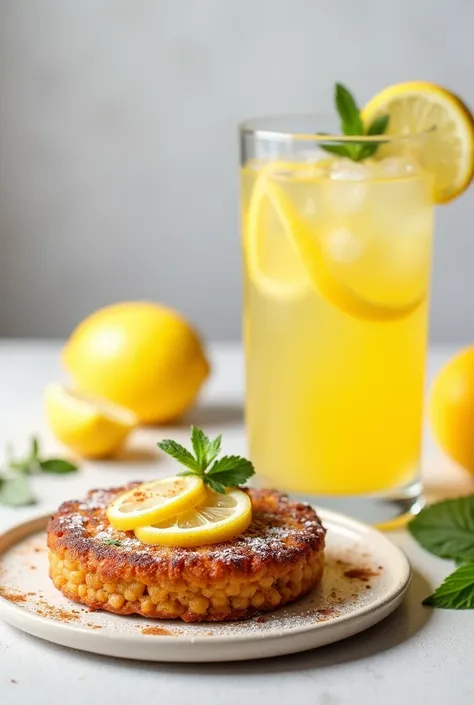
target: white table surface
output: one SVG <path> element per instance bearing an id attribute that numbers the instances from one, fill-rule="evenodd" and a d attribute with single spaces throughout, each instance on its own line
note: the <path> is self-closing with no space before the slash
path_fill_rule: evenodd
<path id="1" fill-rule="evenodd" d="M 110 704 L 160 702 L 167 705 L 267 703 L 307 703 L 311 705 L 397 705 L 422 701 L 429 705 L 444 705 L 449 702 L 462 705 L 474 702 L 474 612 L 433 611 L 420 605 L 422 598 L 450 572 L 453 565 L 424 553 L 405 531 L 391 534 L 391 538 L 409 554 L 415 576 L 405 604 L 384 622 L 353 638 L 318 650 L 275 659 L 232 664 L 176 665 L 119 660 L 70 650 L 39 640 L 0 622 L 0 704 L 5 705 L 54 705 L 58 704 L 79 705 L 104 699 Z M 202 404 L 179 428 L 139 430 L 120 462 L 84 463 L 79 473 L 62 478 L 37 477 L 34 483 L 38 498 L 37 506 L 17 509 L 0 507 L 0 532 L 34 515 L 54 509 L 64 499 L 82 496 L 90 487 L 110 485 L 131 478 L 148 479 L 171 470 L 167 459 L 156 457 L 155 442 L 168 435 L 185 440 L 191 420 L 213 433 L 224 432 L 225 452 L 246 452 L 242 418 L 243 362 L 239 345 L 212 345 L 213 375 L 203 395 Z M 58 342 L 4 341 L 0 343 L 0 448 L 10 439 L 21 449 L 30 434 L 38 433 L 47 452 L 59 450 L 43 423 L 42 394 L 45 383 L 61 377 Z M 474 483 L 437 451 L 429 437 L 425 445 L 423 467 L 429 493 L 440 497 L 474 491 Z M 430 352 L 429 377 L 454 352 L 455 348 L 436 347 Z"/>

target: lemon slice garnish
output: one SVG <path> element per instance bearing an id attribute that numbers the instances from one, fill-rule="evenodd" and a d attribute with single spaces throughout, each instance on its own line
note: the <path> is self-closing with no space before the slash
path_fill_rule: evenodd
<path id="1" fill-rule="evenodd" d="M 107 509 L 107 517 L 114 528 L 121 530 L 130 530 L 174 517 L 179 513 L 189 509 L 202 502 L 206 497 L 206 490 L 202 479 L 197 476 L 190 475 L 188 476 L 174 476 L 142 484 L 118 497 Z"/>
<path id="2" fill-rule="evenodd" d="M 313 284 L 325 299 L 349 315 L 360 320 L 377 321 L 392 321 L 402 319 L 409 315 L 422 304 L 426 296 L 426 287 L 422 286 L 416 294 L 405 297 L 393 305 L 388 306 L 381 302 L 371 301 L 365 298 L 335 275 L 331 268 L 331 257 L 324 253 L 318 236 L 302 217 L 282 186 L 271 176 L 273 168 L 271 164 L 259 174 L 252 194 L 255 204 L 250 203 L 250 211 L 263 201 L 263 195 L 268 199 L 284 229 L 288 239 L 297 253 L 304 268 L 306 280 L 301 277 L 300 286 L 308 286 L 307 280 Z M 257 231 L 249 230 L 249 238 L 257 236 Z M 252 276 L 262 276 L 255 270 L 250 270 Z M 355 261 L 351 266 L 355 268 L 361 265 Z M 249 248 L 253 247 L 250 241 Z"/>
<path id="3" fill-rule="evenodd" d="M 128 435 L 138 422 L 135 415 L 127 409 L 84 394 L 76 390 L 68 389 L 61 385 L 53 383 L 47 386 L 45 393 L 45 405 L 48 422 L 55 437 L 63 444 L 79 456 L 93 458 L 107 457 L 118 451 Z"/>
<path id="4" fill-rule="evenodd" d="M 199 505 L 187 510 L 168 520 L 135 529 L 135 535 L 142 542 L 148 544 L 157 544 L 166 546 L 191 547 L 216 543 L 231 540 L 246 530 L 251 520 L 251 503 L 247 494 L 239 489 L 232 489 L 225 494 L 221 494 L 208 489 L 205 500 Z"/>
<path id="5" fill-rule="evenodd" d="M 468 107 L 455 95 L 445 88 L 429 82 L 413 81 L 388 87 L 375 96 L 365 107 L 362 112 L 363 121 L 367 125 L 380 115 L 388 114 L 390 118 L 386 134 L 409 135 L 427 132 L 425 144 L 421 146 L 422 158 L 425 167 L 435 174 L 435 203 L 445 203 L 460 195 L 469 185 L 474 175 L 474 119 Z M 387 152 L 387 147 L 383 146 L 378 153 L 378 157 Z M 388 149 L 396 150 L 400 147 L 394 142 Z"/>
<path id="6" fill-rule="evenodd" d="M 266 175 L 278 172 L 287 172 L 295 175 L 305 165 L 280 162 L 273 162 L 262 169 L 255 183 L 249 205 L 246 226 L 247 233 L 244 243 L 246 257 L 249 274 L 253 282 L 264 295 L 281 300 L 295 300 L 305 295 L 311 287 L 311 281 L 286 224 L 275 210 L 267 188 Z M 270 230 L 270 240 L 268 240 L 269 229 L 264 221 L 273 217 L 273 226 Z"/>

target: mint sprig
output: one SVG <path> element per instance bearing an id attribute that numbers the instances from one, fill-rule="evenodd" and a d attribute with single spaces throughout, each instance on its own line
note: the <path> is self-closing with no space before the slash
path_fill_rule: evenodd
<path id="1" fill-rule="evenodd" d="M 43 472 L 58 474 L 64 474 L 77 471 L 77 465 L 67 460 L 59 458 L 43 458 L 40 453 L 40 445 L 37 437 L 31 437 L 29 452 L 22 458 L 14 458 L 11 449 L 7 448 L 5 462 L 0 477 L 0 504 L 15 507 L 24 506 L 35 503 L 35 497 L 30 485 L 29 476 Z"/>
<path id="2" fill-rule="evenodd" d="M 348 136 L 375 136 L 384 134 L 388 126 L 389 120 L 389 115 L 382 115 L 375 118 L 365 131 L 359 108 L 354 97 L 347 88 L 339 83 L 335 83 L 334 102 L 339 115 L 342 134 Z M 327 152 L 359 162 L 375 154 L 379 146 L 377 142 L 350 141 L 337 143 L 337 140 L 320 143 L 320 147 Z M 327 133 L 318 133 L 322 136 Z"/>
<path id="3" fill-rule="evenodd" d="M 445 579 L 441 586 L 437 588 L 433 594 L 425 599 L 423 604 L 441 608 L 462 609 L 474 609 L 474 495 L 447 500 L 425 507 L 408 525 L 409 531 L 421 546 L 438 557 L 454 560 L 459 567 Z"/>
<path id="4" fill-rule="evenodd" d="M 156 444 L 160 449 L 172 457 L 188 469 L 177 474 L 182 475 L 196 475 L 202 478 L 206 485 L 218 493 L 225 493 L 226 489 L 244 484 L 256 472 L 251 462 L 243 457 L 234 455 L 217 458 L 221 449 L 221 434 L 212 440 L 199 428 L 191 426 L 191 439 L 194 455 L 186 448 L 172 439 L 166 439 Z"/>

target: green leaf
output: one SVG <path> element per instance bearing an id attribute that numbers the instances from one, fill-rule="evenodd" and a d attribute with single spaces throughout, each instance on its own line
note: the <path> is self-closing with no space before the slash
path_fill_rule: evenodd
<path id="1" fill-rule="evenodd" d="M 0 484 L 0 504 L 15 507 L 26 506 L 36 503 L 35 497 L 31 488 L 29 480 L 25 474 L 21 473 L 13 473 L 1 479 Z"/>
<path id="2" fill-rule="evenodd" d="M 339 83 L 336 83 L 334 97 L 337 110 L 341 119 L 341 128 L 344 135 L 363 135 L 363 125 L 359 110 L 354 98 L 348 89 Z"/>
<path id="3" fill-rule="evenodd" d="M 377 117 L 371 122 L 369 126 L 366 134 L 372 136 L 380 135 L 384 134 L 388 126 L 390 117 L 388 114 Z"/>
<path id="4" fill-rule="evenodd" d="M 123 543 L 119 540 L 113 539 L 106 539 L 102 542 L 107 545 L 121 546 L 122 544 Z"/>
<path id="5" fill-rule="evenodd" d="M 204 477 L 206 481 L 210 477 L 214 480 L 228 487 L 233 486 L 237 486 L 245 483 L 255 472 L 253 465 L 249 460 L 239 456 L 224 456 L 213 464 Z"/>
<path id="6" fill-rule="evenodd" d="M 474 561 L 474 495 L 447 500 L 426 507 L 409 523 L 408 528 L 413 537 L 427 550 L 436 555 L 441 557 L 467 561 Z"/>
<path id="7" fill-rule="evenodd" d="M 157 445 L 161 450 L 175 459 L 179 462 L 187 467 L 195 473 L 201 475 L 202 473 L 201 469 L 197 461 L 190 452 L 184 447 L 171 439 L 165 439 L 162 441 L 157 443 Z"/>
<path id="8" fill-rule="evenodd" d="M 23 472 L 28 475 L 30 468 L 30 464 L 31 464 L 29 460 L 21 460 L 23 461 L 15 460 L 11 460 L 8 464 L 9 469 L 18 471 Z"/>
<path id="9" fill-rule="evenodd" d="M 433 594 L 424 600 L 423 604 L 446 609 L 474 609 L 474 563 L 468 563 L 461 566 L 444 580 L 441 586 L 435 590 Z"/>
<path id="10" fill-rule="evenodd" d="M 218 435 L 214 440 L 209 443 L 207 454 L 207 463 L 206 467 L 210 465 L 220 453 L 222 436 Z"/>
<path id="11" fill-rule="evenodd" d="M 64 474 L 73 472 L 77 471 L 78 467 L 73 463 L 63 459 L 56 459 L 52 458 L 47 460 L 39 461 L 39 465 L 41 469 L 45 472 L 53 473 L 58 474 Z"/>
<path id="12" fill-rule="evenodd" d="M 358 145 L 359 149 L 357 156 L 356 161 L 361 161 L 373 155 L 377 150 L 380 144 L 376 143 L 369 142 L 367 143 Z"/>
<path id="13" fill-rule="evenodd" d="M 193 425 L 191 428 L 191 440 L 194 451 L 199 467 L 204 471 L 207 466 L 207 453 L 210 443 L 209 439 L 201 429 Z"/>
<path id="14" fill-rule="evenodd" d="M 205 482 L 208 487 L 213 490 L 221 494 L 225 494 L 226 491 L 228 487 L 227 485 L 222 483 L 217 480 L 216 480 L 211 477 L 206 477 Z"/>
<path id="15" fill-rule="evenodd" d="M 319 147 L 323 150 L 329 153 L 344 157 L 352 158 L 350 151 L 347 146 L 342 144 L 338 145 L 335 145 L 319 143 Z"/>
<path id="16" fill-rule="evenodd" d="M 31 439 L 30 460 L 34 460 L 38 459 L 39 455 L 39 441 L 37 437 L 33 436 Z"/>

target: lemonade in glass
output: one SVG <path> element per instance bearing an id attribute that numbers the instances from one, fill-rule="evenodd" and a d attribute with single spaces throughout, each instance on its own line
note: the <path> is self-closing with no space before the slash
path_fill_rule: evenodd
<path id="1" fill-rule="evenodd" d="M 389 524 L 400 516 L 415 512 L 421 505 L 420 462 L 436 168 L 431 159 L 433 135 L 428 124 L 417 130 L 382 134 L 358 136 L 318 134 L 318 117 L 266 119 L 246 123 L 241 128 L 242 162 L 241 178 L 243 247 L 245 276 L 244 331 L 246 350 L 246 418 L 251 456 L 262 483 L 345 511 L 377 524 Z"/>

